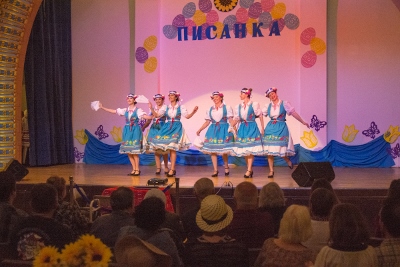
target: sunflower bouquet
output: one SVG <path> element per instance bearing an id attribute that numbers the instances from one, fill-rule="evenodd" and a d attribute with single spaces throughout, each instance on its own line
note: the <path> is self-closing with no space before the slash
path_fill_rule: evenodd
<path id="1" fill-rule="evenodd" d="M 50 246 L 42 248 L 33 262 L 33 267 L 87 267 L 108 267 L 110 261 L 112 256 L 111 250 L 98 239 L 91 235 L 83 235 L 79 240 L 74 243 L 68 244 L 60 253 L 57 248 Z"/>

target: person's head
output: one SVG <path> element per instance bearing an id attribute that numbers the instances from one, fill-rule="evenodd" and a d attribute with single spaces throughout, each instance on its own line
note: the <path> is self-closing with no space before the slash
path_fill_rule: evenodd
<path id="1" fill-rule="evenodd" d="M 312 230 L 310 213 L 307 207 L 299 205 L 290 205 L 287 209 L 283 215 L 282 219 L 281 219 L 279 231 L 278 235 L 280 239 L 286 242 L 291 243 L 299 243 L 307 241 L 312 235 Z"/>
<path id="2" fill-rule="evenodd" d="M 220 104 L 223 100 L 224 95 L 218 91 L 216 91 L 211 94 L 211 98 L 215 104 Z"/>
<path id="3" fill-rule="evenodd" d="M 380 217 L 381 223 L 384 229 L 384 230 L 390 237 L 395 238 L 400 238 L 400 202 L 399 200 L 397 201 L 393 201 L 383 206 L 381 210 Z"/>
<path id="4" fill-rule="evenodd" d="M 204 177 L 196 181 L 194 185 L 194 193 L 199 200 L 200 201 L 201 201 L 206 197 L 209 195 L 215 194 L 215 190 L 213 181 L 211 179 Z"/>
<path id="5" fill-rule="evenodd" d="M 172 258 L 167 254 L 152 244 L 140 239 L 134 235 L 128 235 L 118 240 L 114 248 L 114 252 L 117 263 L 121 266 L 128 267 L 168 267 L 172 265 Z"/>
<path id="6" fill-rule="evenodd" d="M 400 200 L 400 179 L 396 179 L 391 181 L 390 187 L 389 187 L 387 196 L 384 202 L 385 204 L 389 202 Z"/>
<path id="7" fill-rule="evenodd" d="M 265 95 L 268 99 L 269 97 L 271 101 L 274 101 L 277 97 L 277 90 L 279 90 L 275 87 L 273 87 L 269 88 L 265 93 Z"/>
<path id="8" fill-rule="evenodd" d="M 264 185 L 260 191 L 259 196 L 259 207 L 281 207 L 285 205 L 285 200 L 283 191 L 276 182 L 269 182 L 268 184 Z"/>
<path id="9" fill-rule="evenodd" d="M 40 183 L 34 185 L 31 190 L 30 195 L 30 201 L 31 207 L 33 212 L 40 214 L 47 214 L 53 212 L 57 209 L 58 205 L 58 196 L 56 188 L 53 185 L 45 183 Z"/>
<path id="10" fill-rule="evenodd" d="M 12 203 L 16 195 L 16 181 L 14 177 L 8 173 L 4 171 L 0 173 L 0 202 L 7 202 Z"/>
<path id="11" fill-rule="evenodd" d="M 143 229 L 153 231 L 157 230 L 164 223 L 166 216 L 165 204 L 162 200 L 156 197 L 150 197 L 143 200 L 135 209 L 134 217 L 136 226 Z"/>
<path id="12" fill-rule="evenodd" d="M 324 188 L 318 188 L 312 192 L 309 202 L 310 210 L 313 217 L 324 218 L 328 218 L 335 203 L 335 198 L 332 192 Z"/>
<path id="13" fill-rule="evenodd" d="M 227 205 L 222 197 L 217 195 L 209 195 L 201 201 L 201 206 L 196 216 L 196 223 L 199 228 L 203 231 L 207 233 L 216 233 L 226 229 L 226 228 L 231 222 L 233 218 L 233 212 L 231 208 Z"/>
<path id="14" fill-rule="evenodd" d="M 127 102 L 129 105 L 133 104 L 134 106 L 137 102 L 135 101 L 138 96 L 131 93 L 127 95 Z"/>
<path id="15" fill-rule="evenodd" d="M 169 97 L 170 102 L 177 102 L 179 101 L 180 93 L 179 93 L 176 91 L 169 91 L 168 97 Z"/>
<path id="16" fill-rule="evenodd" d="M 252 88 L 243 88 L 242 90 L 241 88 L 241 92 L 240 96 L 241 100 L 248 99 L 250 99 L 252 91 Z"/>
<path id="17" fill-rule="evenodd" d="M 165 96 L 161 94 L 157 94 L 153 96 L 153 100 L 155 101 L 157 106 L 159 106 L 163 105 L 165 98 Z"/>
<path id="18" fill-rule="evenodd" d="M 120 187 L 111 193 L 110 200 L 110 204 L 113 211 L 125 211 L 133 209 L 133 207 L 134 195 L 132 190 L 126 187 Z"/>
<path id="19" fill-rule="evenodd" d="M 149 190 L 148 190 L 144 197 L 144 199 L 146 199 L 150 197 L 155 197 L 161 199 L 165 206 L 167 203 L 167 199 L 163 191 L 157 188 L 153 188 Z"/>
<path id="20" fill-rule="evenodd" d="M 234 191 L 234 198 L 236 202 L 237 208 L 238 209 L 244 209 L 248 210 L 251 209 L 255 209 L 257 208 L 258 200 L 258 192 L 257 188 L 254 184 L 250 182 L 245 181 L 240 183 L 236 186 L 236 187 Z"/>
<path id="21" fill-rule="evenodd" d="M 336 204 L 340 203 L 339 199 L 338 199 L 336 194 L 331 184 L 327 179 L 322 178 L 314 180 L 311 186 L 311 193 L 318 188 L 324 188 L 332 192 L 335 198 L 335 204 Z"/>
<path id="22" fill-rule="evenodd" d="M 366 221 L 364 217 L 360 211 L 355 205 L 347 203 L 343 203 L 341 204 L 337 204 L 332 210 L 331 215 L 329 220 L 330 236 L 330 241 L 334 247 L 343 247 L 341 248 L 359 246 L 368 242 L 369 238 L 369 233 Z"/>
<path id="23" fill-rule="evenodd" d="M 64 178 L 62 177 L 56 176 L 52 176 L 47 179 L 46 183 L 53 185 L 56 189 L 58 194 L 59 202 L 60 202 L 65 198 L 67 190 L 66 189 L 66 182 Z"/>

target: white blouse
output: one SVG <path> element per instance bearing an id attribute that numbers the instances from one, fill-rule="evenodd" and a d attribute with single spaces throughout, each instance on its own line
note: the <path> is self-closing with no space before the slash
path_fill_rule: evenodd
<path id="1" fill-rule="evenodd" d="M 247 118 L 247 114 L 249 109 L 248 107 L 251 103 L 256 116 L 260 116 L 262 113 L 262 111 L 258 102 L 249 101 L 246 105 L 245 105 L 243 101 L 241 104 L 236 106 L 234 111 L 235 111 L 234 115 L 234 119 L 238 121 L 240 120 L 239 115 L 239 106 L 241 109 L 240 111 L 241 117 L 244 120 L 248 119 Z"/>
<path id="2" fill-rule="evenodd" d="M 175 118 L 176 116 L 178 107 L 180 106 L 181 114 L 183 117 L 187 117 L 189 115 L 187 110 L 185 106 L 184 105 L 176 104 L 175 107 L 172 107 L 172 105 L 169 105 L 168 108 L 168 116 L 171 118 Z"/>
<path id="3" fill-rule="evenodd" d="M 287 101 L 278 100 L 280 101 L 275 105 L 272 102 L 271 105 L 270 114 L 268 115 L 268 109 L 269 103 L 265 104 L 263 108 L 262 107 L 262 112 L 264 116 L 270 116 L 272 119 L 276 119 L 279 115 L 280 110 L 280 106 L 282 103 L 283 101 L 283 106 L 285 110 L 289 116 L 295 112 L 295 110 L 293 106 Z"/>
<path id="4" fill-rule="evenodd" d="M 127 108 L 120 108 L 116 109 L 116 114 L 120 116 L 124 116 L 126 111 L 130 112 L 129 113 L 128 119 L 130 119 L 131 116 L 135 110 L 136 108 L 137 110 L 137 115 L 139 119 L 142 119 L 142 116 L 147 114 L 140 108 L 134 107 L 133 109 L 129 109 L 129 107 Z"/>
<path id="5" fill-rule="evenodd" d="M 157 105 L 154 106 L 154 109 L 158 115 L 158 119 L 159 118 L 163 117 L 166 111 L 167 107 L 167 105 L 163 104 L 165 105 L 162 105 L 159 109 Z M 149 115 L 153 115 L 150 109 L 149 114 Z"/>
<path id="6" fill-rule="evenodd" d="M 209 108 L 206 112 L 205 120 L 211 120 L 211 118 L 218 122 L 223 118 L 223 108 L 224 104 L 223 103 L 217 108 L 216 106 L 212 106 L 211 115 L 211 117 L 210 116 L 210 110 Z M 231 107 L 225 104 L 227 112 L 227 116 L 228 118 L 232 118 L 233 116 L 233 111 Z"/>

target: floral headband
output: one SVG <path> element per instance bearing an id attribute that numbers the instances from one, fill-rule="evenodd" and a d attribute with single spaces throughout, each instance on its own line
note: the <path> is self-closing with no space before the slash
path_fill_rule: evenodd
<path id="1" fill-rule="evenodd" d="M 270 88 L 265 92 L 265 96 L 269 98 L 269 94 L 272 92 L 277 92 L 278 89 L 276 87 L 272 87 Z"/>
<path id="2" fill-rule="evenodd" d="M 155 98 L 160 98 L 164 100 L 165 98 L 165 96 L 161 94 L 157 94 L 153 96 L 153 100 L 157 99 Z"/>
<path id="3" fill-rule="evenodd" d="M 213 98 L 213 97 L 217 95 L 218 97 L 219 95 L 222 99 L 224 97 L 223 93 L 221 93 L 217 91 L 216 91 L 212 93 L 210 97 L 211 97 L 212 100 Z"/>
<path id="4" fill-rule="evenodd" d="M 252 88 L 243 88 L 241 91 L 241 93 L 244 93 L 250 96 L 252 91 Z"/>
<path id="5" fill-rule="evenodd" d="M 135 100 L 138 96 L 131 93 L 127 95 L 127 98 L 133 98 Z"/>
<path id="6" fill-rule="evenodd" d="M 176 91 L 169 91 L 169 95 L 173 94 L 174 95 L 178 97 L 181 96 L 179 95 L 181 94 Z"/>

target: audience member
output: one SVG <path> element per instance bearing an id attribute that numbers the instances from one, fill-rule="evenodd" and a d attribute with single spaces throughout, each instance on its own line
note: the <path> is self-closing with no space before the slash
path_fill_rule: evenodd
<path id="1" fill-rule="evenodd" d="M 171 256 L 172 260 L 172 266 L 182 266 L 182 262 L 177 248 L 173 239 L 170 234 L 171 230 L 162 229 L 161 226 L 164 222 L 166 217 L 165 203 L 157 197 L 148 197 L 141 202 L 135 209 L 134 217 L 135 219 L 135 225 L 122 227 L 118 239 L 119 240 L 128 235 L 134 235 L 143 240 L 152 244 Z"/>
<path id="2" fill-rule="evenodd" d="M 272 216 L 267 212 L 262 212 L 257 210 L 258 204 L 258 191 L 256 186 L 252 182 L 245 181 L 237 185 L 234 191 L 234 199 L 236 203 L 236 209 L 233 214 L 233 219 L 227 230 L 228 235 L 242 243 L 244 243 L 249 248 L 260 248 L 266 239 L 274 236 L 274 224 Z"/>
<path id="3" fill-rule="evenodd" d="M 312 233 L 311 220 L 309 211 L 307 207 L 298 205 L 291 205 L 286 210 L 281 220 L 278 238 L 270 238 L 266 240 L 255 262 L 254 266 L 277 266 L 292 267 L 305 266 L 306 263 L 315 259 L 315 253 L 310 249 L 302 245 L 301 243 L 306 241 L 311 237 Z"/>
<path id="4" fill-rule="evenodd" d="M 366 221 L 358 208 L 354 204 L 343 203 L 335 206 L 332 211 L 329 222 L 330 230 L 330 239 L 329 246 L 323 247 L 319 253 L 315 262 L 315 266 L 350 266 L 354 267 L 377 266 L 377 258 L 373 247 L 368 246 L 369 234 Z"/>
<path id="5" fill-rule="evenodd" d="M 72 230 L 68 227 L 56 221 L 53 217 L 58 205 L 58 198 L 56 189 L 51 185 L 44 183 L 36 184 L 32 187 L 30 201 L 32 211 L 32 215 L 25 218 L 19 223 L 16 226 L 10 238 L 10 245 L 12 252 L 16 258 L 23 260 L 33 260 L 40 250 L 42 248 L 46 246 L 53 246 L 61 250 L 65 245 L 74 241 L 74 236 Z"/>
<path id="6" fill-rule="evenodd" d="M 183 243 L 186 239 L 181 220 L 179 215 L 175 213 L 169 212 L 167 209 L 165 213 L 166 217 L 164 223 L 159 227 L 162 228 L 166 228 L 171 230 L 170 234 L 174 241 L 179 251 L 181 256 L 182 256 L 183 250 Z M 163 201 L 164 205 L 168 204 L 167 203 L 167 200 L 165 195 L 163 191 L 157 188 L 153 188 L 148 191 L 145 196 L 144 199 L 146 199 L 150 197 L 156 197 Z"/>
<path id="7" fill-rule="evenodd" d="M 322 247 L 328 245 L 329 237 L 329 217 L 335 201 L 335 198 L 331 191 L 324 188 L 319 188 L 312 192 L 309 203 L 311 214 L 311 223 L 313 231 L 312 237 L 302 244 L 311 249 L 317 254 L 318 254 Z"/>
<path id="8" fill-rule="evenodd" d="M 382 242 L 380 246 L 375 249 L 377 256 L 378 262 L 378 266 L 383 267 L 396 266 L 400 266 L 400 201 L 391 201 L 382 207 L 381 211 L 381 215 L 380 222 L 385 238 Z"/>
<path id="9" fill-rule="evenodd" d="M 201 206 L 196 216 L 196 223 L 203 232 L 201 236 L 194 240 L 189 241 L 186 245 L 185 262 L 186 267 L 200 266 L 205 267 L 212 267 L 217 266 L 221 267 L 242 266 L 249 266 L 249 256 L 247 247 L 243 244 L 237 241 L 226 234 L 226 230 L 233 218 L 233 214 L 232 210 L 225 202 L 223 198 L 217 195 L 209 195 L 201 201 Z"/>
<path id="10" fill-rule="evenodd" d="M 87 217 L 82 214 L 79 206 L 75 203 L 70 203 L 64 200 L 67 194 L 66 180 L 62 177 L 56 176 L 52 176 L 47 179 L 46 183 L 53 185 L 56 189 L 58 193 L 58 208 L 55 213 L 55 220 L 70 227 L 74 233 L 76 238 L 77 238 L 83 234 L 87 233 L 89 229 L 89 221 Z"/>
<path id="11" fill-rule="evenodd" d="M 182 221 L 186 236 L 190 240 L 195 239 L 202 235 L 202 231 L 197 225 L 196 220 L 196 216 L 200 208 L 200 204 L 203 199 L 209 195 L 215 194 L 215 190 L 213 181 L 208 178 L 201 178 L 195 182 L 193 190 L 196 198 L 198 200 L 195 206 L 190 210 L 186 212 L 182 215 Z"/>
<path id="12" fill-rule="evenodd" d="M 103 215 L 97 218 L 93 223 L 91 227 L 90 233 L 98 238 L 106 245 L 111 248 L 113 248 L 118 237 L 119 232 L 121 228 L 125 226 L 134 225 L 134 219 L 132 215 L 134 210 L 133 205 L 134 196 L 132 190 L 126 187 L 120 187 L 112 192 L 110 198 L 110 204 L 113 211 L 109 214 Z"/>
<path id="13" fill-rule="evenodd" d="M 284 194 L 282 190 L 277 183 L 273 182 L 269 182 L 268 184 L 264 185 L 260 191 L 259 196 L 259 211 L 265 211 L 272 215 L 274 223 L 274 233 L 277 237 L 279 230 L 280 222 L 286 209 Z"/>
<path id="14" fill-rule="evenodd" d="M 9 240 L 9 236 L 18 221 L 22 218 L 29 215 L 23 210 L 17 209 L 13 206 L 14 199 L 16 198 L 16 182 L 15 178 L 10 175 L 6 172 L 0 172 L 0 243 L 7 243 Z"/>
<path id="15" fill-rule="evenodd" d="M 133 235 L 127 235 L 118 241 L 115 246 L 115 257 L 117 262 L 119 266 L 130 267 L 170 267 L 172 264 L 172 260 L 170 256 L 152 244 L 142 240 Z"/>
<path id="16" fill-rule="evenodd" d="M 340 201 L 337 196 L 331 184 L 327 179 L 321 178 L 314 180 L 314 181 L 311 187 L 311 193 L 318 188 L 324 188 L 332 192 L 335 198 L 335 203 L 333 204 L 339 204 L 340 202 Z"/>

